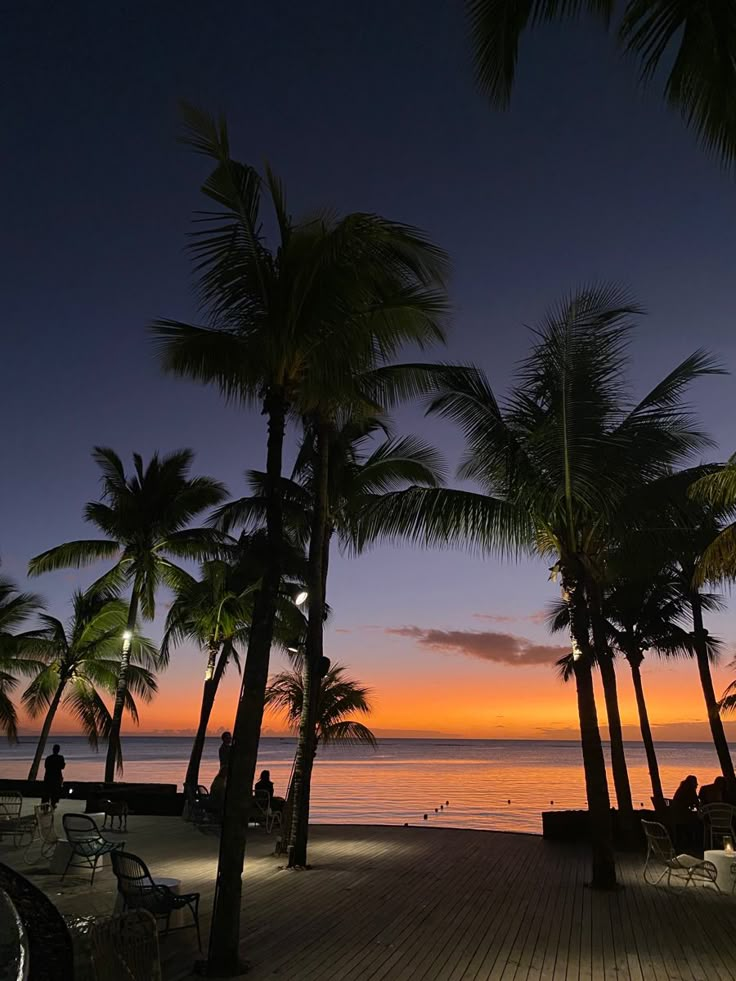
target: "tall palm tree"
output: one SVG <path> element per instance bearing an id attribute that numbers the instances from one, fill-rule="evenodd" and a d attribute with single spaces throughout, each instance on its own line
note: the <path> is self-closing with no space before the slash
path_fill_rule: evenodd
<path id="1" fill-rule="evenodd" d="M 161 583 L 175 589 L 182 578 L 182 570 L 172 559 L 200 559 L 213 551 L 218 539 L 211 530 L 187 527 L 194 518 L 222 501 L 226 492 L 222 484 L 207 477 L 192 477 L 190 473 L 193 456 L 190 450 L 181 450 L 162 457 L 155 453 L 145 467 L 140 454 L 133 454 L 134 472 L 128 476 L 120 458 L 111 448 L 96 447 L 92 456 L 101 470 L 102 500 L 87 503 L 84 518 L 108 537 L 102 539 L 73 541 L 53 548 L 33 558 L 29 565 L 29 574 L 35 575 L 62 568 L 85 566 L 104 559 L 115 559 L 115 565 L 96 583 L 94 588 L 130 588 L 127 620 L 121 639 L 121 655 L 105 767 L 104 782 L 113 782 L 116 769 L 122 773 L 120 733 L 128 688 L 132 641 L 139 612 L 148 620 L 154 617 L 156 593 Z"/>
<path id="2" fill-rule="evenodd" d="M 603 582 L 601 563 L 609 545 L 619 537 L 626 501 L 636 489 L 668 474 L 690 454 L 710 443 L 692 419 L 681 398 L 691 380 L 718 369 L 701 351 L 686 359 L 638 403 L 630 404 L 624 383 L 628 363 L 626 348 L 638 307 L 615 287 L 590 287 L 561 302 L 537 328 L 531 354 L 520 367 L 516 381 L 502 408 L 481 371 L 449 367 L 429 411 L 454 420 L 463 430 L 469 448 L 460 475 L 475 481 L 482 490 L 412 489 L 366 503 L 361 522 L 361 538 L 406 538 L 427 545 L 464 545 L 504 554 L 533 553 L 550 562 L 568 610 L 587 793 L 593 843 L 593 885 L 606 888 L 615 884 L 608 788 L 591 672 L 600 638 L 592 635 L 591 613 L 596 613 Z"/>
<path id="3" fill-rule="evenodd" d="M 368 715 L 371 710 L 369 689 L 352 679 L 345 677 L 346 666 L 335 664 L 329 668 L 319 684 L 318 712 L 312 751 L 315 756 L 320 744 L 325 746 L 333 744 L 352 745 L 367 745 L 375 749 L 377 744 L 375 736 L 367 726 L 351 716 L 356 715 Z M 304 700 L 304 673 L 297 668 L 279 673 L 270 679 L 266 695 L 266 704 L 284 716 L 290 729 L 295 732 L 299 731 Z"/>
<path id="4" fill-rule="evenodd" d="M 541 23 L 575 18 L 582 12 L 589 12 L 607 27 L 617 9 L 622 10 L 616 37 L 620 47 L 638 61 L 640 83 L 647 84 L 663 69 L 667 74 L 663 92 L 667 103 L 679 112 L 707 150 L 712 152 L 727 166 L 731 167 L 736 157 L 736 9 L 732 0 L 628 0 L 620 5 L 614 0 L 465 0 L 469 18 L 478 84 L 494 105 L 504 108 L 509 104 L 515 77 L 519 43 L 522 35 L 527 29 Z"/>
<path id="5" fill-rule="evenodd" d="M 51 615 L 40 615 L 42 626 L 27 633 L 27 650 L 40 660 L 39 669 L 23 694 L 23 704 L 31 717 L 36 718 L 44 712 L 44 720 L 28 779 L 35 781 L 58 708 L 64 704 L 78 721 L 91 746 L 96 749 L 99 738 L 108 736 L 112 719 L 101 693 L 114 695 L 116 691 L 120 658 L 120 636 L 127 623 L 128 605 L 108 592 L 76 592 L 72 596 L 72 617 L 67 625 Z M 157 648 L 136 630 L 131 642 L 125 708 L 137 725 L 138 717 L 135 696 L 149 702 L 157 690 L 155 675 L 159 660 Z"/>
<path id="6" fill-rule="evenodd" d="M 265 522 L 271 553 L 255 600 L 240 699 L 235 721 L 229 767 L 239 777 L 227 783 L 208 960 L 210 972 L 231 975 L 239 970 L 241 878 L 245 850 L 246 816 L 250 806 L 281 573 L 282 509 L 281 482 L 284 435 L 289 412 L 307 415 L 329 395 L 336 398 L 353 388 L 353 375 L 389 361 L 403 343 L 441 337 L 446 304 L 443 280 L 447 257 L 416 229 L 364 213 L 338 218 L 327 212 L 297 223 L 289 215 L 282 185 L 268 166 L 263 176 L 231 156 L 226 123 L 186 106 L 187 142 L 215 164 L 202 190 L 218 210 L 209 212 L 193 246 L 200 293 L 211 326 L 204 327 L 168 320 L 155 323 L 164 369 L 219 388 L 227 398 L 260 408 L 267 420 L 266 479 L 267 514 Z M 276 228 L 276 245 L 270 248 L 262 228 L 264 197 L 271 206 Z M 322 608 L 319 581 L 310 587 L 312 605 Z"/>
<path id="7" fill-rule="evenodd" d="M 32 674 L 38 668 L 38 662 L 24 652 L 24 634 L 18 634 L 18 628 L 25 624 L 30 618 L 40 612 L 43 606 L 41 598 L 34 594 L 20 591 L 12 580 L 4 576 L 0 576 L 0 731 L 4 732 L 11 743 L 17 742 L 18 717 L 12 696 L 19 683 L 19 676 Z"/>
<path id="8" fill-rule="evenodd" d="M 343 413 L 319 427 L 307 422 L 291 480 L 283 482 L 285 519 L 294 532 L 310 544 L 310 586 L 320 577 L 322 602 L 326 604 L 326 595 L 331 543 L 336 537 L 343 552 L 355 546 L 355 517 L 366 495 L 385 493 L 411 485 L 438 486 L 443 477 L 443 469 L 436 450 L 415 437 L 393 438 L 387 420 L 373 415 L 359 417 Z M 318 699 L 324 660 L 317 660 L 307 632 L 302 668 L 302 687 L 308 696 L 301 702 L 302 712 L 292 785 L 294 794 L 282 838 L 288 843 L 290 866 L 305 867 L 307 856 L 311 777 L 317 726 Z M 265 505 L 263 473 L 251 472 L 252 496 L 225 505 L 217 515 L 224 527 L 257 525 L 262 519 Z M 315 520 L 320 494 L 326 486 L 327 497 L 324 515 Z M 319 620 L 320 655 L 323 659 L 324 609 Z M 319 552 L 311 547 L 312 537 L 321 534 L 323 546 Z M 310 590 L 309 613 L 315 618 L 315 604 Z M 400 366 L 395 366 L 397 378 L 401 379 Z M 384 436 L 376 445 L 375 436 Z M 326 444 L 326 467 L 323 453 Z"/>

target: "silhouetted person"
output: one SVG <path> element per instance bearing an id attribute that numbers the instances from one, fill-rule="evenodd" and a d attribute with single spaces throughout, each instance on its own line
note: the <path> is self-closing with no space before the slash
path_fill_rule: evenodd
<path id="1" fill-rule="evenodd" d="M 221 769 L 227 767 L 232 741 L 232 737 L 231 732 L 227 731 L 222 733 L 221 740 L 221 744 L 219 748 L 219 761 Z"/>
<path id="2" fill-rule="evenodd" d="M 671 807 L 675 809 L 680 813 L 692 812 L 698 809 L 699 804 L 698 791 L 697 793 L 698 783 L 697 777 L 693 775 L 689 775 L 679 785 L 672 799 Z"/>
<path id="3" fill-rule="evenodd" d="M 63 784 L 63 771 L 65 768 L 65 759 L 60 753 L 60 744 L 55 744 L 52 748 L 52 753 L 45 759 L 44 795 L 42 799 L 42 803 L 49 802 L 52 807 L 56 807 L 60 798 Z"/>
<path id="4" fill-rule="evenodd" d="M 218 752 L 220 765 L 219 770 L 212 783 L 208 803 L 209 809 L 217 814 L 221 814 L 223 809 L 227 779 L 229 755 L 231 749 L 232 737 L 230 732 L 227 731 L 222 733 L 221 742 Z"/>
<path id="5" fill-rule="evenodd" d="M 260 775 L 258 782 L 254 785 L 254 795 L 260 795 L 268 794 L 272 810 L 277 811 L 282 811 L 285 803 L 283 798 L 274 796 L 274 785 L 270 778 L 270 770 L 263 770 Z"/>
<path id="6" fill-rule="evenodd" d="M 696 775 L 689 775 L 681 782 L 673 796 L 669 811 L 671 823 L 671 829 L 675 847 L 677 851 L 702 848 L 703 838 L 703 830 L 702 823 L 698 817 L 697 812 L 699 805 L 698 790 L 698 781 Z"/>
<path id="7" fill-rule="evenodd" d="M 720 803 L 726 801 L 726 779 L 722 776 L 718 776 L 714 780 L 712 784 L 704 785 L 700 788 L 699 796 L 700 804 L 705 805 L 715 803 Z"/>

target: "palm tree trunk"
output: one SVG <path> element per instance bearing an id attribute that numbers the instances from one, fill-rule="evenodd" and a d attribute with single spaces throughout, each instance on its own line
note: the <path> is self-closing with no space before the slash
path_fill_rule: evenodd
<path id="1" fill-rule="evenodd" d="M 311 790 L 311 779 L 316 748 L 316 732 L 321 682 L 321 669 L 323 654 L 323 632 L 325 601 L 326 559 L 325 548 L 328 519 L 329 455 L 329 426 L 321 422 L 316 430 L 317 456 L 312 522 L 310 534 L 308 582 L 309 596 L 309 607 L 306 646 L 303 668 L 303 697 L 293 781 L 293 805 L 289 846 L 289 867 L 303 867 L 307 865 L 308 825 Z"/>
<path id="2" fill-rule="evenodd" d="M 229 655 L 229 648 L 224 645 L 218 661 L 217 656 L 219 643 L 213 639 L 208 645 L 208 659 L 203 688 L 198 727 L 195 736 L 185 777 L 185 785 L 195 790 L 199 782 L 199 771 L 210 717 L 220 680 L 224 671 L 225 664 Z"/>
<path id="3" fill-rule="evenodd" d="M 138 584 L 136 580 L 133 586 L 130 601 L 126 628 L 124 633 L 114 706 L 109 734 L 104 776 L 104 783 L 114 783 L 116 768 L 122 773 L 122 758 L 120 736 L 128 682 L 128 675 L 133 634 L 137 620 L 139 597 Z"/>
<path id="4" fill-rule="evenodd" d="M 62 679 L 59 684 L 50 704 L 47 711 L 42 728 L 32 764 L 27 779 L 34 782 L 37 778 L 39 769 L 54 718 L 58 709 L 60 702 L 66 683 L 66 679 Z"/>
<path id="5" fill-rule="evenodd" d="M 613 848 L 610 803 L 605 762 L 599 728 L 592 675 L 593 652 L 589 638 L 589 618 L 581 587 L 577 580 L 563 580 L 563 596 L 568 606 L 570 617 L 570 628 L 582 748 L 592 847 L 592 887 L 602 889 L 610 889 L 616 886 L 616 874 Z"/>
<path id="6" fill-rule="evenodd" d="M 633 654 L 627 657 L 631 670 L 637 705 L 642 739 L 646 754 L 652 789 L 652 800 L 656 810 L 663 810 L 665 806 L 665 801 L 651 727 L 648 716 L 648 711 L 644 695 L 640 666 L 641 660 Z"/>
<path id="7" fill-rule="evenodd" d="M 693 623 L 693 635 L 697 665 L 707 710 L 711 733 L 723 775 L 727 783 L 730 795 L 736 794 L 736 776 L 714 689 L 707 649 L 707 632 L 703 627 L 702 602 L 697 592 L 690 595 Z"/>
<path id="8" fill-rule="evenodd" d="M 615 669 L 601 609 L 601 596 L 597 584 L 593 583 L 588 585 L 592 607 L 591 622 L 596 659 L 599 667 L 604 693 L 611 751 L 612 770 L 619 813 L 624 825 L 630 828 L 633 822 L 633 805 L 625 752 L 617 689 L 617 683 Z"/>
<path id="9" fill-rule="evenodd" d="M 208 974 L 215 977 L 231 977 L 243 972 L 239 959 L 242 876 L 245 853 L 248 817 L 250 812 L 269 665 L 269 659 L 281 577 L 283 518 L 280 486 L 287 405 L 282 394 L 271 391 L 264 400 L 264 412 L 268 417 L 268 435 L 265 491 L 268 557 L 254 606 L 240 696 L 233 731 L 233 740 L 229 757 L 213 911 L 208 952 Z"/>
<path id="10" fill-rule="evenodd" d="M 629 824 L 634 811 L 625 754 L 621 720 L 617 692 L 617 685 L 614 665 L 610 652 L 602 655 L 598 652 L 598 661 L 604 693 L 611 751 L 612 770 L 619 813 Z"/>

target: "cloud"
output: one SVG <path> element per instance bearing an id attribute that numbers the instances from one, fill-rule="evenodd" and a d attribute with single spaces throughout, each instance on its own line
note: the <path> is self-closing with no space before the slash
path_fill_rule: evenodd
<path id="1" fill-rule="evenodd" d="M 472 618 L 497 623 L 507 623 L 528 622 L 536 624 L 542 624 L 546 622 L 547 616 L 547 611 L 542 610 L 526 615 L 516 615 L 498 614 L 476 613 L 472 614 Z"/>
<path id="2" fill-rule="evenodd" d="M 337 633 L 344 634 L 348 634 L 352 633 L 352 630 L 347 628 L 335 628 L 334 632 Z"/>
<path id="3" fill-rule="evenodd" d="M 569 647 L 563 646 L 537 644 L 523 637 L 501 632 L 425 629 L 415 626 L 408 626 L 396 628 L 386 628 L 386 633 L 413 639 L 421 646 L 450 653 L 455 653 L 491 662 L 517 666 L 549 665 L 569 652 Z"/>

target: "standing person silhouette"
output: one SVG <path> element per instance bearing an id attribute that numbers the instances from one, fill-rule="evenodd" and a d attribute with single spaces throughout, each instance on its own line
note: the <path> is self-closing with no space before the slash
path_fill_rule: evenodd
<path id="1" fill-rule="evenodd" d="M 49 802 L 54 809 L 56 807 L 60 798 L 63 784 L 63 771 L 65 768 L 65 759 L 60 753 L 60 744 L 55 744 L 52 748 L 52 752 L 45 760 L 44 795 L 42 799 L 42 803 Z"/>

